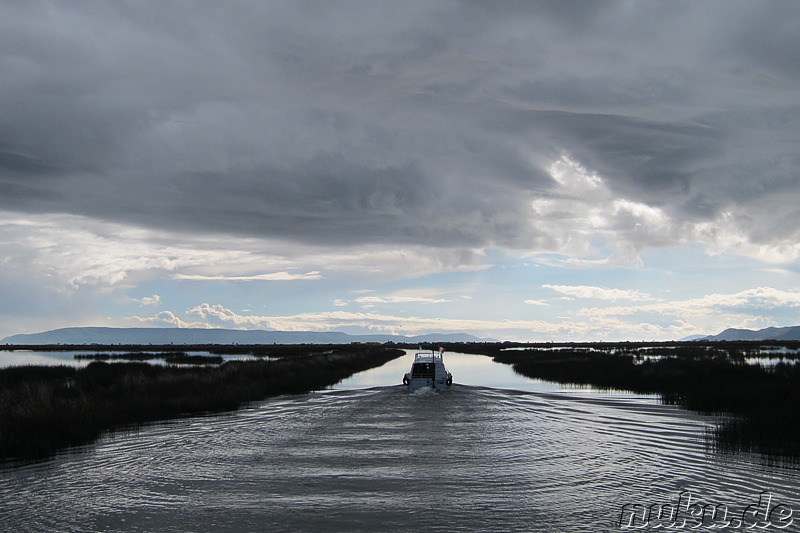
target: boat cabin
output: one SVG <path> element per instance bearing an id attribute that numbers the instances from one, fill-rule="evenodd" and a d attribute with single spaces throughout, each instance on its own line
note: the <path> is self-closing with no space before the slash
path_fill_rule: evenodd
<path id="1" fill-rule="evenodd" d="M 408 386 L 412 391 L 423 387 L 429 387 L 441 390 L 445 389 L 452 384 L 452 374 L 448 372 L 444 365 L 443 358 L 444 349 L 440 349 L 438 353 L 434 351 L 427 352 L 423 351 L 417 352 L 410 371 L 403 376 L 403 384 Z"/>

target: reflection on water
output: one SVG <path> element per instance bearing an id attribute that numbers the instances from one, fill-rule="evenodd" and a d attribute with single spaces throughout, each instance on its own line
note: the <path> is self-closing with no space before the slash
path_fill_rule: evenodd
<path id="1" fill-rule="evenodd" d="M 74 355 L 87 352 L 73 352 L 75 351 L 63 352 L 16 350 L 12 351 L 0 350 L 0 368 L 12 366 L 37 365 L 53 366 L 56 365 L 64 365 L 78 367 L 86 366 L 89 361 L 78 361 L 74 359 Z"/>
<path id="2" fill-rule="evenodd" d="M 800 525 L 800 470 L 762 465 L 757 456 L 712 456 L 703 443 L 709 420 L 643 397 L 560 390 L 558 386 L 521 378 L 484 356 L 444 355 L 456 382 L 447 392 L 423 390 L 412 393 L 398 383 L 410 364 L 410 356 L 347 380 L 332 390 L 305 395 L 273 398 L 237 412 L 185 419 L 146 427 L 137 432 L 108 435 L 99 442 L 43 462 L 0 470 L 0 529 L 11 531 L 547 531 L 567 533 L 617 531 L 623 505 L 669 503 L 687 491 L 703 502 L 739 509 L 757 501 L 760 492 L 769 491 L 775 501 L 791 507 Z"/>
<path id="3" fill-rule="evenodd" d="M 445 352 L 444 361 L 447 368 L 453 375 L 454 382 L 458 384 L 533 392 L 558 392 L 572 394 L 581 394 L 635 398 L 656 398 L 656 395 L 644 395 L 627 392 L 602 390 L 587 386 L 561 384 L 525 377 L 515 372 L 510 365 L 495 363 L 491 358 L 481 355 Z M 338 390 L 346 390 L 395 385 L 402 383 L 402 377 L 410 368 L 413 361 L 414 350 L 407 350 L 406 355 L 377 368 L 357 374 L 331 387 Z"/>
<path id="4" fill-rule="evenodd" d="M 37 365 L 51 366 L 64 365 L 80 368 L 92 363 L 92 359 L 75 359 L 75 355 L 93 355 L 99 353 L 106 353 L 115 354 L 128 352 L 91 352 L 86 350 L 80 351 L 46 351 L 16 350 L 12 351 L 0 350 L 0 368 L 12 366 Z M 243 354 L 215 354 L 205 351 L 180 351 L 190 356 L 196 355 L 222 357 L 224 361 L 233 360 L 252 360 L 256 357 Z M 166 364 L 164 359 L 153 359 L 144 361 L 153 364 Z"/>

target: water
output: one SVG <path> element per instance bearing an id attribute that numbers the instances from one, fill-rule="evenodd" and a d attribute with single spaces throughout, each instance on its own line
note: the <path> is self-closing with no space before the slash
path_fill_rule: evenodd
<path id="1" fill-rule="evenodd" d="M 40 351 L 18 350 L 11 351 L 3 350 L 0 353 L 0 368 L 29 365 L 56 366 L 61 365 L 78 367 L 82 367 L 87 365 L 90 361 L 80 361 L 73 358 L 77 354 L 88 353 L 85 351 L 81 352 L 69 351 Z"/>
<path id="2" fill-rule="evenodd" d="M 79 351 L 66 351 L 0 350 L 0 369 L 13 366 L 35 365 L 48 366 L 57 366 L 61 365 L 79 368 L 84 367 L 93 361 L 89 359 L 76 359 L 75 355 L 92 355 L 98 353 L 107 353 L 112 354 L 125 353 L 129 351 L 119 352 L 110 351 L 96 352 L 87 350 Z M 180 351 L 188 355 L 194 355 L 222 357 L 223 361 L 234 360 L 253 360 L 259 358 L 246 354 L 215 354 L 205 351 Z M 163 357 L 140 362 L 148 362 L 152 364 L 165 364 Z M 164 353 L 162 352 L 143 352 L 147 353 Z M 265 357 L 259 359 L 264 360 L 269 359 Z"/>
<path id="3" fill-rule="evenodd" d="M 5 531 L 482 531 L 523 531 L 586 532 L 621 531 L 618 523 L 624 505 L 677 503 L 681 492 L 709 504 L 726 504 L 733 515 L 758 502 L 760 492 L 769 491 L 773 508 L 779 502 L 794 511 L 793 522 L 783 531 L 798 531 L 800 517 L 800 471 L 784 466 L 767 466 L 755 455 L 715 455 L 706 447 L 704 435 L 714 420 L 658 403 L 653 397 L 563 387 L 519 377 L 484 356 L 444 355 L 457 384 L 442 394 L 427 390 L 410 393 L 398 383 L 410 364 L 410 356 L 351 378 L 331 390 L 304 395 L 272 398 L 236 412 L 178 420 L 106 436 L 95 444 L 72 450 L 47 461 L 0 469 L 0 530 Z"/>

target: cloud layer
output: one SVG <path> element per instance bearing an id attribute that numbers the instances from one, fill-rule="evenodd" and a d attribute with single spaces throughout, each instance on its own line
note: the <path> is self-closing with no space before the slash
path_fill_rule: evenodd
<path id="1" fill-rule="evenodd" d="M 768 289 L 791 295 L 800 254 L 800 59 L 800 5 L 790 2 L 727 1 L 648 3 L 626 0 L 575 4 L 558 1 L 317 1 L 132 3 L 83 1 L 63 3 L 34 0 L 0 3 L 0 294 L 15 305 L 0 310 L 17 327 L 34 328 L 41 313 L 74 317 L 77 322 L 112 324 L 145 308 L 153 314 L 134 319 L 144 323 L 385 329 L 472 328 L 484 334 L 605 336 L 616 327 L 636 335 L 671 336 L 701 326 L 700 313 L 722 306 L 715 294 L 753 302 Z M 743 271 L 725 288 L 714 273 L 696 282 L 703 294 L 669 295 L 649 277 L 636 285 L 623 275 L 595 278 L 597 271 L 644 270 L 648 253 L 697 246 L 709 254 L 737 255 L 773 267 L 774 284 L 760 279 L 765 270 Z M 769 316 L 774 308 L 738 303 L 754 314 L 723 314 L 737 326 Z M 551 276 L 532 283 L 530 272 L 502 281 L 521 259 Z M 785 320 L 795 321 L 797 306 L 782 296 L 772 298 Z M 282 310 L 245 312 L 262 300 L 285 303 Z M 659 267 L 675 273 L 682 254 L 676 254 Z"/>
<path id="2" fill-rule="evenodd" d="M 637 215 L 702 224 L 727 216 L 741 228 L 743 240 L 776 247 L 797 241 L 796 202 L 786 200 L 797 192 L 798 80 L 796 8 L 792 3 L 676 2 L 661 6 L 622 1 L 577 9 L 553 3 L 410 2 L 398 5 L 382 2 L 291 2 L 225 5 L 128 5 L 87 2 L 67 6 L 42 2 L 6 3 L 0 10 L 3 39 L 0 138 L 0 209 L 70 213 L 141 226 L 329 244 L 393 243 L 453 247 L 499 247 L 579 253 L 581 243 L 566 243 L 547 226 L 558 213 L 531 208 L 532 203 L 559 199 L 585 202 L 591 183 L 561 183 L 550 170 L 564 155 L 603 179 L 603 201 L 633 202 L 615 207 L 630 216 L 628 225 L 620 214 L 610 231 L 640 247 L 673 243 L 681 239 L 678 228 L 652 226 L 637 234 Z M 646 206 L 650 213 L 630 211 L 625 205 Z"/>
<path id="3" fill-rule="evenodd" d="M 151 317 L 135 317 L 134 322 L 141 325 L 183 327 L 218 327 L 238 329 L 270 329 L 290 331 L 348 330 L 353 328 L 379 333 L 413 335 L 434 331 L 444 333 L 469 331 L 484 336 L 501 335 L 505 338 L 522 338 L 537 341 L 569 339 L 573 340 L 678 339 L 698 332 L 698 327 L 709 327 L 720 319 L 734 327 L 766 327 L 771 314 L 800 308 L 800 291 L 784 291 L 769 287 L 761 287 L 734 294 L 712 294 L 696 299 L 607 307 L 585 306 L 573 317 L 558 322 L 543 320 L 499 320 L 419 317 L 369 311 L 334 311 L 268 316 L 238 313 L 219 304 L 203 303 L 185 312 L 194 320 L 186 321 L 169 311 L 163 311 Z M 620 294 L 601 287 L 563 287 L 550 287 L 567 294 L 575 294 L 587 299 L 638 300 L 647 299 L 638 294 Z M 621 318 L 656 314 L 668 317 L 664 325 L 651 321 L 626 321 Z M 755 314 L 765 317 L 757 321 L 750 318 Z M 629 337 L 619 337 L 623 331 Z"/>

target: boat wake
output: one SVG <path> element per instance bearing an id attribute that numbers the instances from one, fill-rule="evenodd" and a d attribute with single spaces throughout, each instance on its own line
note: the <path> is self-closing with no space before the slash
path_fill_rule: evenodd
<path id="1" fill-rule="evenodd" d="M 622 508 L 629 504 L 672 501 L 687 490 L 702 502 L 749 504 L 763 491 L 769 491 L 776 500 L 800 510 L 800 470 L 762 465 L 755 457 L 713 455 L 704 443 L 711 420 L 646 398 L 526 391 L 455 384 L 444 393 L 427 386 L 411 392 L 401 385 L 330 391 L 268 399 L 236 412 L 189 418 L 145 427 L 136 432 L 108 435 L 97 443 L 36 464 L 0 471 L 0 521 L 7 530 L 30 531 L 377 531 L 557 531 L 567 533 L 616 530 Z"/>

